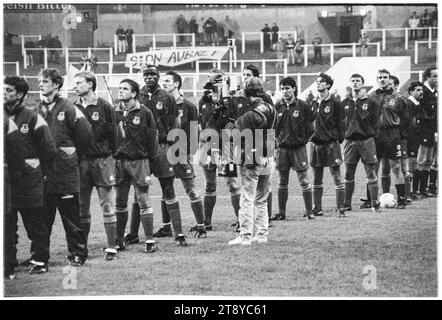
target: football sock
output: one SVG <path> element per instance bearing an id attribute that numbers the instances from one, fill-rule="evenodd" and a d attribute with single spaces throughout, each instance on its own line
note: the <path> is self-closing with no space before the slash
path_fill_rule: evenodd
<path id="1" fill-rule="evenodd" d="M 83 232 L 86 242 L 86 244 L 88 240 L 88 236 L 90 232 L 91 224 L 90 222 L 83 223 L 83 221 L 81 224 Z"/>
<path id="2" fill-rule="evenodd" d="M 141 223 L 143 227 L 146 240 L 153 240 L 153 208 L 151 207 L 147 207 L 149 208 L 144 209 L 140 216 Z"/>
<path id="3" fill-rule="evenodd" d="M 235 216 L 238 218 L 240 207 L 240 194 L 236 194 L 238 195 L 232 195 L 231 197 L 231 201 L 234 211 Z"/>
<path id="4" fill-rule="evenodd" d="M 123 211 L 125 212 L 118 212 L 116 213 L 117 221 L 117 241 L 118 243 L 123 242 L 124 238 L 124 234 L 128 219 L 128 211 Z"/>
<path id="5" fill-rule="evenodd" d="M 323 190 L 323 186 L 321 185 L 313 185 L 313 197 L 314 207 L 318 210 L 322 210 L 322 202 Z"/>
<path id="6" fill-rule="evenodd" d="M 110 223 L 104 223 L 105 232 L 107 237 L 108 247 L 109 248 L 115 248 L 116 241 L 117 235 L 117 224 L 116 222 L 112 222 Z"/>
<path id="7" fill-rule="evenodd" d="M 377 204 L 378 199 L 378 195 L 379 189 L 377 179 L 376 181 L 370 182 L 367 185 L 367 186 L 369 190 L 370 197 L 370 201 L 372 206 Z"/>
<path id="8" fill-rule="evenodd" d="M 343 185 L 336 187 L 336 201 L 337 209 L 343 209 L 345 205 L 344 206 L 346 194 L 345 191 L 345 186 Z"/>
<path id="9" fill-rule="evenodd" d="M 367 183 L 366 188 L 367 201 L 371 203 L 371 194 L 370 190 L 369 183 Z M 376 182 L 376 187 L 377 185 L 377 180 Z M 376 192 L 378 192 L 377 190 Z"/>
<path id="10" fill-rule="evenodd" d="M 179 203 L 176 198 L 172 200 L 166 200 L 166 204 L 172 223 L 172 225 L 176 235 L 182 234 L 182 226 L 180 208 Z"/>
<path id="11" fill-rule="evenodd" d="M 435 170 L 431 169 L 429 175 L 429 189 L 431 192 L 435 192 L 436 190 L 436 183 L 438 174 L 438 170 Z"/>
<path id="12" fill-rule="evenodd" d="M 381 181 L 382 189 L 383 193 L 388 193 L 390 192 L 391 180 L 391 176 L 389 175 L 387 176 L 381 176 Z"/>
<path id="13" fill-rule="evenodd" d="M 419 190 L 419 185 L 421 177 L 421 172 L 423 171 L 417 170 L 416 170 L 413 175 L 412 184 L 412 189 L 414 194 L 418 194 L 417 193 Z"/>
<path id="14" fill-rule="evenodd" d="M 424 171 L 421 171 L 420 180 L 420 191 L 421 193 L 425 193 L 428 185 L 428 180 L 429 174 L 430 172 L 426 170 L 422 170 Z"/>
<path id="15" fill-rule="evenodd" d="M 306 212 L 309 216 L 312 212 L 312 189 L 310 185 L 308 185 L 302 188 L 303 189 L 302 192 L 306 210 Z"/>
<path id="16" fill-rule="evenodd" d="M 347 206 L 351 206 L 352 200 L 352 196 L 354 192 L 355 186 L 355 182 L 353 181 L 351 182 L 345 182 L 345 205 Z"/>
<path id="17" fill-rule="evenodd" d="M 271 217 L 272 215 L 272 191 L 270 191 L 267 199 L 267 205 L 268 213 L 268 217 Z"/>
<path id="18" fill-rule="evenodd" d="M 129 232 L 131 235 L 138 236 L 139 227 L 140 223 L 140 209 L 138 203 L 134 202 L 132 205 L 132 210 L 130 216 L 130 228 Z"/>
<path id="19" fill-rule="evenodd" d="M 396 184 L 397 196 L 398 202 L 403 202 L 405 199 L 405 184 Z"/>
<path id="20" fill-rule="evenodd" d="M 409 176 L 407 177 L 405 177 L 405 197 L 406 199 L 410 199 L 411 195 L 410 196 L 411 188 L 411 177 Z"/>
<path id="21" fill-rule="evenodd" d="M 167 224 L 170 223 L 170 217 L 165 200 L 162 197 L 161 202 L 161 206 L 162 222 L 163 224 Z"/>
<path id="22" fill-rule="evenodd" d="M 286 205 L 288 198 L 288 190 L 286 189 L 278 189 L 278 198 L 279 214 L 283 216 L 284 218 L 286 215 Z"/>
<path id="23" fill-rule="evenodd" d="M 202 225 L 200 224 L 204 224 L 204 219 L 203 204 L 201 198 L 199 198 L 193 202 L 191 202 L 191 207 L 193 211 L 197 224 Z"/>
<path id="24" fill-rule="evenodd" d="M 205 225 L 211 225 L 213 209 L 215 205 L 216 201 L 216 195 L 209 195 L 211 196 L 206 195 L 205 197 L 204 195 L 204 207 Z"/>

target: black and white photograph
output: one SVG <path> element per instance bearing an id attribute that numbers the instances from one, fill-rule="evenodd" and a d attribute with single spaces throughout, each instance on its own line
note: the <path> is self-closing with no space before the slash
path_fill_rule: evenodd
<path id="1" fill-rule="evenodd" d="M 224 315 L 270 316 L 271 310 L 264 300 L 294 299 L 345 299 L 438 298 L 438 2 L 433 0 L 424 3 L 352 2 L 181 2 L 79 3 L 57 2 L 2 3 L 3 56 L 3 235 L 2 240 L 3 300 L 56 298 L 97 299 L 230 299 L 238 304 L 219 305 L 216 310 L 179 301 L 165 313 L 166 317 Z M 259 304 L 240 300 L 259 299 Z"/>

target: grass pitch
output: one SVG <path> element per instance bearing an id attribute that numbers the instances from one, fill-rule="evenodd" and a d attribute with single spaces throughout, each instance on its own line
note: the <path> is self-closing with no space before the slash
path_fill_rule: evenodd
<path id="1" fill-rule="evenodd" d="M 227 242 L 237 236 L 230 225 L 235 219 L 226 187 L 221 178 L 218 184 L 218 198 L 213 217 L 214 231 L 208 232 L 208 238 L 199 240 L 193 238 L 191 233 L 187 233 L 190 246 L 186 248 L 177 247 L 172 238 L 159 239 L 159 251 L 153 254 L 144 254 L 142 244 L 129 246 L 125 252 L 119 253 L 116 261 L 106 262 L 102 250 L 106 242 L 98 200 L 95 193 L 92 203 L 93 221 L 89 242 L 90 257 L 83 267 L 75 269 L 66 266 L 66 241 L 60 218 L 57 216 L 51 239 L 51 256 L 49 273 L 41 275 L 29 275 L 27 267 L 18 267 L 16 280 L 4 280 L 5 297 L 34 296 L 152 295 L 278 297 L 321 296 L 359 297 L 390 296 L 402 296 L 425 297 L 437 295 L 437 221 L 437 198 L 421 200 L 413 203 L 404 210 L 386 209 L 380 214 L 374 214 L 369 210 L 359 210 L 359 197 L 365 195 L 365 180 L 362 166 L 358 165 L 357 186 L 353 200 L 353 210 L 345 219 L 337 219 L 333 211 L 335 204 L 334 187 L 329 173 L 325 171 L 323 207 L 326 215 L 311 222 L 301 218 L 304 210 L 300 187 L 295 173 L 291 173 L 290 190 L 288 205 L 288 222 L 275 222 L 269 230 L 269 243 L 249 246 L 228 246 Z M 194 217 L 180 181 L 176 181 L 176 188 L 182 211 L 184 231 L 188 230 L 194 223 Z M 19 262 L 27 258 L 30 244 L 20 220 L 18 255 Z M 161 226 L 159 185 L 156 180 L 151 192 L 155 213 L 155 230 Z M 277 211 L 277 172 L 272 179 L 274 192 L 273 211 Z M 203 181 L 201 169 L 196 165 L 197 185 L 203 193 Z"/>

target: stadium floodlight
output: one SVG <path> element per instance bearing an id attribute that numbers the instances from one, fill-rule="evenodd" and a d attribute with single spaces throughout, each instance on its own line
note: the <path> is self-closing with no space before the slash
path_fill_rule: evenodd
<path id="1" fill-rule="evenodd" d="M 328 12 L 325 10 L 321 12 L 321 16 L 325 18 L 326 17 L 328 16 Z"/>
<path id="2" fill-rule="evenodd" d="M 361 16 L 365 16 L 366 14 L 366 9 L 360 9 L 360 14 Z"/>

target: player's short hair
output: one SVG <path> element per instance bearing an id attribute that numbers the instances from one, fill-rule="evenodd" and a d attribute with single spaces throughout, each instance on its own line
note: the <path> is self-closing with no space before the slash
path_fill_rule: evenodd
<path id="1" fill-rule="evenodd" d="M 127 78 L 126 78 L 121 81 L 120 80 L 120 84 L 124 82 L 129 84 L 131 87 L 132 92 L 136 92 L 136 94 L 135 98 L 137 98 L 138 95 L 140 90 L 139 86 L 137 82 L 131 79 Z"/>
<path id="2" fill-rule="evenodd" d="M 244 93 L 246 97 L 262 97 L 264 92 L 264 88 L 262 80 L 258 78 L 251 78 L 247 83 L 244 90 Z"/>
<path id="3" fill-rule="evenodd" d="M 352 74 L 350 78 L 350 80 L 353 78 L 360 78 L 362 81 L 362 83 L 365 83 L 365 80 L 363 76 L 357 73 L 353 74 Z"/>
<path id="4" fill-rule="evenodd" d="M 333 86 L 334 80 L 328 75 L 324 73 L 320 73 L 317 77 L 323 79 L 326 83 L 330 85 L 330 88 L 329 89 Z"/>
<path id="5" fill-rule="evenodd" d="M 419 81 L 415 81 L 411 82 L 408 88 L 408 94 L 411 94 L 411 92 L 415 91 L 416 87 L 420 86 L 423 87 L 423 83 Z"/>
<path id="6" fill-rule="evenodd" d="M 385 73 L 383 74 L 388 74 L 390 78 L 391 76 L 391 75 L 389 71 L 385 69 L 380 69 L 379 71 L 378 69 L 378 74 Z"/>
<path id="7" fill-rule="evenodd" d="M 178 82 L 178 90 L 180 90 L 182 85 L 182 78 L 176 71 L 170 70 L 166 72 L 166 75 L 169 75 L 173 77 L 173 81 L 176 82 Z"/>
<path id="8" fill-rule="evenodd" d="M 87 71 L 83 71 L 76 74 L 75 77 L 81 77 L 85 78 L 86 82 L 92 82 L 92 90 L 95 92 L 97 85 L 97 81 L 96 76 L 91 72 Z"/>
<path id="9" fill-rule="evenodd" d="M 145 65 L 143 69 L 143 76 L 145 76 L 148 72 L 149 74 L 148 70 L 151 69 L 155 69 L 155 72 L 159 77 L 160 73 L 158 70 L 157 66 L 156 66 L 152 64 L 147 64 L 149 65 Z"/>
<path id="10" fill-rule="evenodd" d="M 423 76 L 424 81 L 431 77 L 431 71 L 436 70 L 436 67 L 434 66 L 432 66 L 428 68 L 424 71 Z"/>
<path id="11" fill-rule="evenodd" d="M 398 86 L 400 83 L 400 82 L 398 78 L 399 77 L 393 76 L 395 75 L 390 75 L 390 79 L 393 80 L 394 85 Z"/>
<path id="12" fill-rule="evenodd" d="M 251 71 L 253 76 L 255 77 L 259 77 L 259 73 L 260 74 L 258 69 L 255 65 L 251 64 L 249 64 L 243 68 Z"/>
<path id="13" fill-rule="evenodd" d="M 295 79 L 292 77 L 286 77 L 282 79 L 281 79 L 279 84 L 280 88 L 282 86 L 289 86 L 293 88 L 297 89 L 297 85 Z"/>
<path id="14" fill-rule="evenodd" d="M 59 91 L 62 87 L 64 82 L 64 80 L 61 74 L 57 69 L 53 68 L 49 68 L 47 69 L 41 69 L 41 70 L 38 75 L 38 77 L 42 76 L 42 77 L 50 79 L 54 84 L 58 84 L 59 85 L 58 87 Z"/>
<path id="15" fill-rule="evenodd" d="M 7 76 L 4 80 L 4 84 L 6 84 L 14 87 L 18 94 L 19 92 L 23 93 L 23 98 L 26 96 L 29 90 L 29 85 L 26 80 L 22 77 L 16 76 Z"/>

